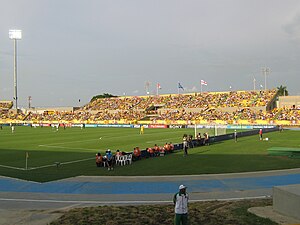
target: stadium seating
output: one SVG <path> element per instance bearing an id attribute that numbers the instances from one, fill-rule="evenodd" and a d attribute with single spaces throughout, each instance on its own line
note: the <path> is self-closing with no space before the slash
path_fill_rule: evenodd
<path id="1" fill-rule="evenodd" d="M 7 110 L 12 108 L 13 104 L 13 102 L 11 101 L 0 101 L 0 110 Z"/>
<path id="2" fill-rule="evenodd" d="M 54 112 L 50 114 L 46 113 L 41 114 L 30 112 L 25 115 L 24 113 L 14 113 L 7 109 L 12 107 L 12 101 L 8 102 L 0 101 L 1 121 L 17 120 L 32 123 L 123 123 L 123 124 L 144 122 L 145 123 L 178 123 L 187 124 L 191 121 L 197 121 L 197 123 L 222 123 L 220 124 L 233 123 L 250 124 L 259 121 L 276 124 L 279 121 L 286 121 L 296 123 L 300 123 L 300 109 L 290 108 L 274 108 L 270 110 L 270 105 L 274 100 L 277 94 L 276 90 L 269 90 L 265 91 L 242 91 L 220 92 L 214 92 L 186 94 L 177 94 L 153 96 L 115 97 L 111 98 L 102 98 L 92 101 L 81 108 L 73 112 Z"/>

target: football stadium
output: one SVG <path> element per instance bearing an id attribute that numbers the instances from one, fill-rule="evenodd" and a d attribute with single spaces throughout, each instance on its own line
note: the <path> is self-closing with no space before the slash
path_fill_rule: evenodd
<path id="1" fill-rule="evenodd" d="M 284 127 L 297 127 L 299 123 L 299 110 L 292 101 L 292 107 L 275 107 L 279 102 L 278 91 L 274 90 L 260 91 L 217 92 L 147 96 L 95 98 L 81 108 L 58 111 L 60 108 L 13 110 L 13 102 L 2 102 L 1 126 L 2 130 L 1 169 L 3 175 L 41 182 L 81 175 L 108 175 L 106 169 L 95 168 L 95 155 L 100 153 L 100 168 L 108 165 L 103 158 L 109 148 L 116 159 L 121 154 L 122 161 L 114 160 L 115 165 L 127 165 L 132 163 L 143 167 L 134 168 L 135 172 L 126 169 L 110 171 L 109 175 L 154 175 L 197 174 L 250 171 L 271 169 L 292 168 L 298 166 L 299 150 L 297 145 L 289 142 L 282 146 L 280 137 L 273 137 L 265 132 L 278 131 Z M 250 137 L 254 143 L 244 144 L 244 153 L 257 154 L 263 156 L 255 165 L 246 163 L 241 168 L 228 166 L 224 167 L 225 161 L 209 169 L 204 166 L 184 169 L 174 165 L 168 170 L 157 167 L 158 171 L 145 165 L 147 159 L 139 163 L 139 159 L 146 159 L 158 156 L 169 156 L 169 153 L 179 153 L 183 146 L 183 138 L 185 134 L 189 137 L 188 144 L 190 149 L 199 148 L 199 153 L 205 150 L 209 154 L 217 154 L 211 150 L 210 145 L 222 143 L 237 136 L 239 140 L 225 151 L 216 153 L 225 154 L 242 155 L 241 151 L 233 151 L 239 148 L 238 144 Z M 288 163 L 264 164 L 265 160 L 270 161 L 276 160 L 267 156 L 272 155 L 289 157 Z M 256 141 L 260 128 L 263 132 L 262 143 Z M 298 131 L 285 131 L 293 139 Z M 73 171 L 74 166 L 82 169 Z M 200 159 L 192 158 L 196 163 Z"/>
<path id="2" fill-rule="evenodd" d="M 122 177 L 141 177 L 161 177 L 162 193 L 166 191 L 164 187 L 166 180 L 165 176 L 183 176 L 180 180 L 187 176 L 246 173 L 259 171 L 279 171 L 299 168 L 300 164 L 299 132 L 297 129 L 300 124 L 300 111 L 296 96 L 280 97 L 278 89 L 263 91 L 243 91 L 194 93 L 146 96 L 106 97 L 99 96 L 93 97 L 91 101 L 79 108 L 29 108 L 25 110 L 15 109 L 12 101 L 1 101 L 1 133 L 0 170 L 2 176 L 43 183 L 46 187 L 26 187 L 22 192 L 64 192 L 63 186 L 59 191 L 47 186 L 52 182 L 79 177 L 101 177 L 107 183 L 105 176 L 117 181 Z M 9 188 L 7 182 L 1 191 L 19 191 L 23 189 L 24 183 Z M 135 193 L 143 192 L 153 184 L 131 187 Z M 109 150 L 113 156 L 111 166 L 106 158 Z M 293 185 L 299 182 L 293 178 L 289 178 L 288 184 Z M 108 186 L 100 191 L 113 194 Z M 93 187 L 89 187 L 92 194 L 97 194 Z M 251 198 L 257 198 L 255 194 L 251 193 Z M 80 192 L 89 193 L 89 191 L 80 190 Z M 185 151 L 185 140 L 187 146 Z"/>
<path id="3" fill-rule="evenodd" d="M 2 0 L 0 12 L 0 225 L 173 225 L 300 225 L 300 117 L 299 61 L 300 55 L 300 4 L 297 0 L 275 1 L 271 0 L 237 1 L 180 0 L 150 1 L 137 0 L 125 1 L 110 1 L 98 0 L 82 1 L 66 0 L 62 1 Z"/>

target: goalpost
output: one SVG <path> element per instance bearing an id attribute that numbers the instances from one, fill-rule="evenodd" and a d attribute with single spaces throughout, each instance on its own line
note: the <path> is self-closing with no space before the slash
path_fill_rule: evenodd
<path id="1" fill-rule="evenodd" d="M 196 138 L 199 131 L 200 130 L 202 134 L 206 132 L 208 132 L 211 136 L 213 133 L 213 136 L 217 136 L 226 134 L 227 130 L 227 126 L 225 125 L 199 125 L 195 124 L 194 127 L 194 137 Z"/>
<path id="2" fill-rule="evenodd" d="M 227 126 L 219 125 L 215 125 L 215 136 L 223 135 L 226 134 L 227 130 Z"/>

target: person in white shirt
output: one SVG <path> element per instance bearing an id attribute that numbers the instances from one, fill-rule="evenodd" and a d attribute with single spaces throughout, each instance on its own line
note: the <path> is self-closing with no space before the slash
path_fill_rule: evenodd
<path id="1" fill-rule="evenodd" d="M 189 197 L 187 193 L 186 194 L 186 189 L 187 187 L 183 185 L 180 185 L 179 188 L 179 192 L 176 193 L 173 198 L 173 202 L 175 206 L 175 225 L 187 225 L 188 223 L 188 201 Z"/>

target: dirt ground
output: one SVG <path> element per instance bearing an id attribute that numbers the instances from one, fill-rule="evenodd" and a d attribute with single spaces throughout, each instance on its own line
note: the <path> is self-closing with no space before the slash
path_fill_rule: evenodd
<path id="1" fill-rule="evenodd" d="M 119 225 L 160 224 L 169 225 L 174 224 L 174 212 L 173 205 L 146 205 L 124 206 L 104 206 L 74 209 L 69 211 L 57 220 L 52 222 L 51 225 L 64 225 L 87 224 L 91 225 L 96 224 Z M 256 199 L 255 200 L 225 201 L 198 202 L 189 204 L 189 220 L 191 225 L 196 224 L 219 225 L 230 224 L 241 225 L 245 224 L 273 225 L 278 224 L 268 219 L 258 217 L 253 214 L 248 212 L 247 210 L 252 207 L 263 207 L 272 205 L 272 199 Z"/>

